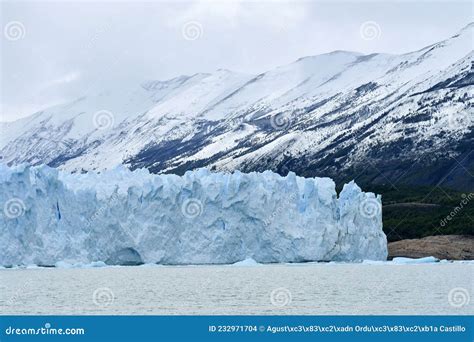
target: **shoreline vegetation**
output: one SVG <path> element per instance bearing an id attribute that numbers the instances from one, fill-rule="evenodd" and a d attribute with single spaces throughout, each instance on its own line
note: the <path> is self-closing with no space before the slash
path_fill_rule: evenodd
<path id="1" fill-rule="evenodd" d="M 361 183 L 361 188 L 365 191 L 369 191 L 382 195 L 382 210 L 383 228 L 389 243 L 402 240 L 413 239 L 420 239 L 432 236 L 449 235 L 474 236 L 474 190 L 459 191 L 443 187 L 398 185 L 390 186 L 371 185 Z"/>

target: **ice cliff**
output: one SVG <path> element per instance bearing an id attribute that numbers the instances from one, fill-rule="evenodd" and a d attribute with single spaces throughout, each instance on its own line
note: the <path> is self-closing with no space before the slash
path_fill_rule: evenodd
<path id="1" fill-rule="evenodd" d="M 345 185 L 338 199 L 333 180 L 326 178 L 301 178 L 290 172 L 285 178 L 269 171 L 261 173 L 213 173 L 205 169 L 189 172 L 183 176 L 150 174 L 147 170 L 130 171 L 121 167 L 100 173 L 70 174 L 45 166 L 34 167 L 22 166 L 10 168 L 0 164 L 0 204 L 3 210 L 0 220 L 0 265 L 55 265 L 59 263 L 87 263 L 103 261 L 109 264 L 133 264 L 148 263 L 171 264 L 228 264 L 251 258 L 261 263 L 341 260 L 350 261 L 365 259 L 385 260 L 387 255 L 386 237 L 382 231 L 381 196 L 363 192 L 354 182 Z"/>

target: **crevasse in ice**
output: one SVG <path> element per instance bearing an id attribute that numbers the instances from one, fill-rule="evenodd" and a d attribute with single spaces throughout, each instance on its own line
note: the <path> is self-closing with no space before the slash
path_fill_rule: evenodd
<path id="1" fill-rule="evenodd" d="M 290 172 L 285 178 L 269 171 L 261 173 L 213 173 L 205 169 L 187 172 L 183 176 L 150 174 L 147 170 L 130 171 L 122 167 L 100 173 L 70 174 L 45 166 L 32 167 L 26 166 L 8 167 L 0 164 L 0 204 L 2 208 L 0 222 L 0 265 L 55 265 L 59 263 L 88 263 L 102 261 L 111 264 L 157 263 L 162 264 L 228 264 L 251 258 L 260 263 L 323 261 L 385 260 L 387 255 L 386 237 L 382 230 L 381 198 L 371 193 L 365 193 L 353 182 L 345 185 L 338 198 L 333 180 L 326 178 L 301 178 Z"/>

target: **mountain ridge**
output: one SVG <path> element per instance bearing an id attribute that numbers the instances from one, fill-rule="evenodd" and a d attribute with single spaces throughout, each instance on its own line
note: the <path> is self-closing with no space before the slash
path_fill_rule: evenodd
<path id="1" fill-rule="evenodd" d="M 105 92 L 81 98 L 71 103 L 50 108 L 15 122 L 1 124 L 0 161 L 10 165 L 19 163 L 46 164 L 73 172 L 108 169 L 122 163 L 131 168 L 145 167 L 154 172 L 181 173 L 202 166 L 221 171 L 261 171 L 268 169 L 284 174 L 291 170 L 302 176 L 330 176 L 340 182 L 355 178 L 367 183 L 394 185 L 398 184 L 441 185 L 458 189 L 474 189 L 474 158 L 472 154 L 472 131 L 474 112 L 472 32 L 472 22 L 450 38 L 409 53 L 398 55 L 376 53 L 365 55 L 354 52 L 336 51 L 320 55 L 303 57 L 293 62 L 257 75 L 249 75 L 221 69 L 214 72 L 180 76 L 163 81 L 145 81 L 138 85 L 128 85 L 114 92 Z"/>

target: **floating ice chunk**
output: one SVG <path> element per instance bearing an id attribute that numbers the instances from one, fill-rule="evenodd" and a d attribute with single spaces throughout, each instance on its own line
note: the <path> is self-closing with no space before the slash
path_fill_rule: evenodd
<path id="1" fill-rule="evenodd" d="M 96 261 L 91 263 L 85 266 L 88 267 L 97 268 L 100 267 L 105 267 L 108 265 L 105 262 L 101 261 Z"/>
<path id="2" fill-rule="evenodd" d="M 440 260 L 432 256 L 429 257 L 417 258 L 415 258 L 397 257 L 393 258 L 392 263 L 397 264 L 419 264 L 432 263 L 436 263 Z"/>
<path id="3" fill-rule="evenodd" d="M 362 264 L 371 265 L 381 265 L 390 263 L 389 261 L 373 260 L 364 260 L 363 259 Z"/>
<path id="4" fill-rule="evenodd" d="M 244 260 L 240 261 L 233 264 L 231 265 L 234 266 L 246 266 L 244 267 L 251 266 L 260 266 L 261 264 L 255 261 L 255 260 L 251 258 L 247 258 Z"/>

